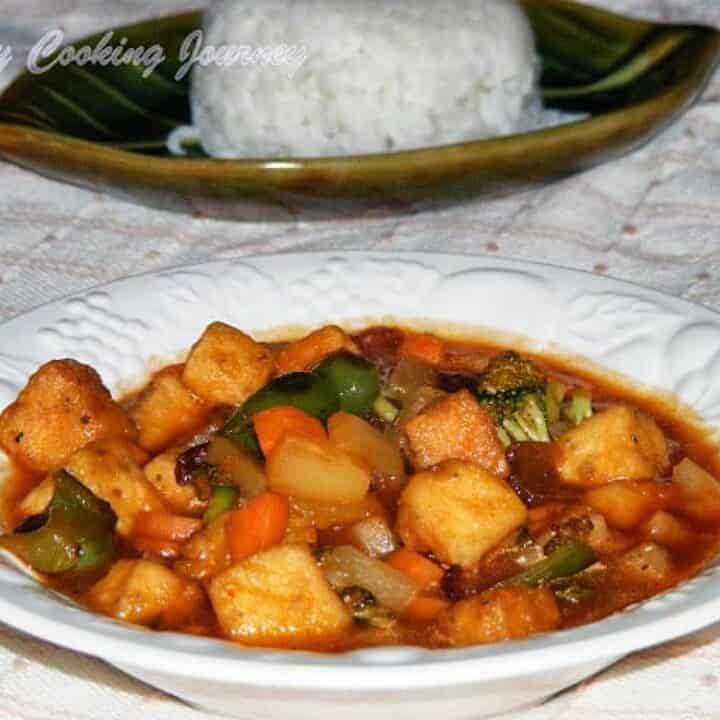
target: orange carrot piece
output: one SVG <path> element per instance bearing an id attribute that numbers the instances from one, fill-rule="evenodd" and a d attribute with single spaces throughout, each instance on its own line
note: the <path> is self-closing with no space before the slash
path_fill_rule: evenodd
<path id="1" fill-rule="evenodd" d="M 253 499 L 240 509 L 229 513 L 226 523 L 227 533 L 232 557 L 234 562 L 238 562 L 256 553 L 261 552 L 282 542 L 288 525 L 289 515 L 289 503 L 286 497 L 273 493 L 267 492 Z"/>
<path id="2" fill-rule="evenodd" d="M 136 535 L 174 542 L 183 543 L 204 526 L 201 519 L 157 511 L 138 512 L 133 528 Z"/>
<path id="3" fill-rule="evenodd" d="M 431 622 L 440 612 L 449 607 L 450 603 L 442 599 L 434 597 L 419 596 L 414 599 L 406 609 L 404 614 L 407 619 L 417 622 Z"/>
<path id="4" fill-rule="evenodd" d="M 181 543 L 145 536 L 134 536 L 133 543 L 136 549 L 142 553 L 158 556 L 164 559 L 173 560 L 178 558 L 181 553 Z"/>
<path id="5" fill-rule="evenodd" d="M 285 433 L 290 432 L 320 440 L 326 440 L 327 436 L 324 427 L 320 421 L 296 408 L 291 406 L 276 406 L 253 415 L 253 422 L 256 434 L 262 451 L 265 457 L 269 455 Z"/>
<path id="6" fill-rule="evenodd" d="M 432 365 L 438 365 L 442 363 L 445 355 L 445 346 L 442 340 L 432 335 L 407 332 L 399 349 L 399 357 L 409 357 L 417 359 Z"/>
<path id="7" fill-rule="evenodd" d="M 395 552 L 388 558 L 388 562 L 392 567 L 406 575 L 416 583 L 422 591 L 438 588 L 444 574 L 443 569 L 439 566 L 419 553 L 405 549 L 400 549 Z"/>

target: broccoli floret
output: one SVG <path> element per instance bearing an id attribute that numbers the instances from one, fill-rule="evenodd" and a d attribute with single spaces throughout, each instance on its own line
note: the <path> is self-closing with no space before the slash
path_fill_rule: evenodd
<path id="1" fill-rule="evenodd" d="M 479 395 L 491 395 L 524 394 L 528 392 L 544 391 L 547 381 L 545 376 L 540 369 L 527 359 L 512 351 L 508 351 L 495 356 L 490 362 L 485 372 L 482 376 L 478 388 Z"/>
<path id="2" fill-rule="evenodd" d="M 513 442 L 535 441 L 548 443 L 551 439 L 547 423 L 547 414 L 545 398 L 547 381 L 543 373 L 528 360 L 513 352 L 505 352 L 495 357 L 491 361 L 485 374 L 481 377 L 478 389 L 478 399 L 495 423 L 501 442 L 507 447 Z"/>

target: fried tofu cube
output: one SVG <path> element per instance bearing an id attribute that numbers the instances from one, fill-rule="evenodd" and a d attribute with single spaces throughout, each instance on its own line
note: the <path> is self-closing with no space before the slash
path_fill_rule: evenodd
<path id="1" fill-rule="evenodd" d="M 407 423 L 404 428 L 409 444 L 413 465 L 419 469 L 425 469 L 449 459 L 467 460 L 475 463 L 503 478 L 508 474 L 509 468 L 503 447 L 498 438 L 493 421 L 468 390 L 462 390 L 436 402 Z"/>
<path id="2" fill-rule="evenodd" d="M 108 573 L 88 591 L 87 598 L 90 605 L 94 610 L 117 619 L 139 624 L 174 624 L 188 618 L 202 605 L 204 598 L 202 589 L 195 583 L 178 575 L 160 563 L 147 560 L 126 560 L 117 561 Z"/>
<path id="3" fill-rule="evenodd" d="M 439 633 L 445 638 L 450 645 L 461 647 L 524 638 L 532 634 L 554 630 L 559 627 L 561 618 L 553 593 L 548 589 L 525 587 L 509 588 L 488 590 L 473 598 L 456 603 L 441 613 L 436 622 Z"/>
<path id="4" fill-rule="evenodd" d="M 167 507 L 155 489 L 146 479 L 140 466 L 146 459 L 145 453 L 131 443 L 120 440 L 104 440 L 89 445 L 73 454 L 64 466 L 67 471 L 96 495 L 110 504 L 118 519 L 116 529 L 120 535 L 127 536 L 131 534 L 137 513 L 144 511 L 167 511 Z"/>
<path id="5" fill-rule="evenodd" d="M 413 475 L 400 498 L 397 521 L 397 532 L 407 548 L 421 552 L 430 551 L 441 561 L 466 567 L 472 567 L 490 550 L 525 523 L 527 516 L 527 509 L 505 481 L 476 464 L 463 461 L 448 461 L 430 470 Z"/>
<path id="6" fill-rule="evenodd" d="M 253 556 L 231 567 L 213 580 L 209 589 L 209 595 L 220 625 L 226 637 L 250 645 L 293 647 L 323 647 L 351 625 L 351 618 L 343 603 L 330 586 L 307 547 L 299 545 L 282 545 Z"/>
<path id="7" fill-rule="evenodd" d="M 196 533 L 181 547 L 181 559 L 177 560 L 174 566 L 175 570 L 186 576 L 202 582 L 207 582 L 216 575 L 230 567 L 232 560 L 226 528 L 227 515 L 221 515 L 209 525 Z"/>
<path id="8" fill-rule="evenodd" d="M 630 480 L 651 479 L 668 471 L 670 466 L 667 442 L 662 432 L 653 419 L 634 408 L 624 405 L 617 405 L 600 412 L 563 434 L 556 442 L 556 469 L 562 481 L 569 484 L 590 487 L 602 485 L 617 480 Z"/>
<path id="9" fill-rule="evenodd" d="M 167 448 L 175 440 L 198 429 L 207 417 L 207 408 L 204 402 L 191 391 L 181 380 L 183 367 L 176 365 L 164 369 L 156 375 L 138 397 L 129 412 L 139 431 L 138 444 L 146 450 L 153 452 Z"/>
<path id="10" fill-rule="evenodd" d="M 357 348 L 349 335 L 337 326 L 326 326 L 315 331 L 301 339 L 290 343 L 277 354 L 276 364 L 279 375 L 309 370 L 327 357 L 344 350 L 351 352 L 357 352 Z"/>
<path id="11" fill-rule="evenodd" d="M 195 487 L 191 485 L 178 485 L 175 472 L 178 455 L 178 451 L 169 451 L 156 456 L 144 466 L 143 470 L 146 480 L 154 487 L 165 502 L 174 512 L 185 515 L 201 515 L 207 506 L 207 502 L 199 499 Z"/>
<path id="12" fill-rule="evenodd" d="M 14 403 L 7 407 L 0 417 L 0 446 L 12 457 L 36 472 L 48 472 L 59 467 L 76 450 L 92 441 L 110 437 L 136 437 L 136 428 L 122 407 L 114 401 L 95 370 L 74 360 L 56 360 L 45 364 L 34 373 Z"/>
<path id="13" fill-rule="evenodd" d="M 270 352 L 267 348 L 236 328 L 220 322 L 216 322 L 209 325 L 199 340 L 195 343 L 186 362 L 181 381 L 199 397 L 211 404 L 240 405 L 269 381 L 274 368 L 274 363 Z"/>

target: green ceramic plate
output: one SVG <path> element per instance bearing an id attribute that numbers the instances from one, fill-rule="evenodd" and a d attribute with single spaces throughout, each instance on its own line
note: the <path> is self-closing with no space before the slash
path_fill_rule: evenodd
<path id="1" fill-rule="evenodd" d="M 633 150 L 667 126 L 697 98 L 720 59 L 720 32 L 708 27 L 652 24 L 563 0 L 523 0 L 535 31 L 543 64 L 543 90 L 547 106 L 590 115 L 587 119 L 551 129 L 502 138 L 406 152 L 340 158 L 268 160 L 214 160 L 202 157 L 180 158 L 169 156 L 164 145 L 169 131 L 190 121 L 187 83 L 176 83 L 173 78 L 180 64 L 179 49 L 184 38 L 200 25 L 200 13 L 183 14 L 116 29 L 116 37 L 127 36 L 129 48 L 159 43 L 165 48 L 167 59 L 147 80 L 142 77 L 143 67 L 58 66 L 44 74 L 23 73 L 0 98 L 0 155 L 5 159 L 57 179 L 122 196 L 146 205 L 217 217 L 260 219 L 349 214 L 372 210 L 399 211 L 426 204 L 442 204 L 497 192 L 523 188 L 580 171 Z M 74 43 L 96 45 L 102 34 Z"/>

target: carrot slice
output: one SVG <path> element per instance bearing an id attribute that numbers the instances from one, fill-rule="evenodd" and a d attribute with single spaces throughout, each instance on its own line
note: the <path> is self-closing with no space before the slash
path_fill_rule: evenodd
<path id="1" fill-rule="evenodd" d="M 226 523 L 227 533 L 232 557 L 234 561 L 238 562 L 254 554 L 265 550 L 282 542 L 287 528 L 289 517 L 289 502 L 285 496 L 267 492 L 253 499 L 240 509 L 229 513 Z"/>
<path id="2" fill-rule="evenodd" d="M 442 340 L 432 335 L 407 332 L 399 349 L 399 357 L 412 357 L 432 365 L 439 365 L 443 361 L 445 354 L 445 346 Z"/>
<path id="3" fill-rule="evenodd" d="M 177 559 L 181 553 L 181 543 L 145 536 L 135 536 L 133 539 L 133 544 L 138 551 L 144 554 L 155 555 L 165 559 L 172 560 Z"/>
<path id="4" fill-rule="evenodd" d="M 439 587 L 444 574 L 443 569 L 439 566 L 419 553 L 405 549 L 400 549 L 392 554 L 388 559 L 388 563 L 394 568 L 405 574 L 417 584 L 421 590 L 430 590 Z"/>
<path id="5" fill-rule="evenodd" d="M 406 609 L 404 614 L 407 619 L 417 622 L 428 622 L 433 620 L 440 612 L 449 607 L 450 602 L 434 597 L 419 596 L 414 599 Z"/>
<path id="6" fill-rule="evenodd" d="M 326 440 L 327 438 L 324 427 L 320 421 L 296 408 L 291 406 L 276 406 L 253 415 L 253 422 L 263 455 L 267 458 L 274 448 L 285 433 L 290 432 L 320 440 Z"/>
<path id="7" fill-rule="evenodd" d="M 202 519 L 156 511 L 139 512 L 135 518 L 134 533 L 139 536 L 145 536 L 161 540 L 181 543 L 189 539 L 192 535 L 203 527 Z"/>

